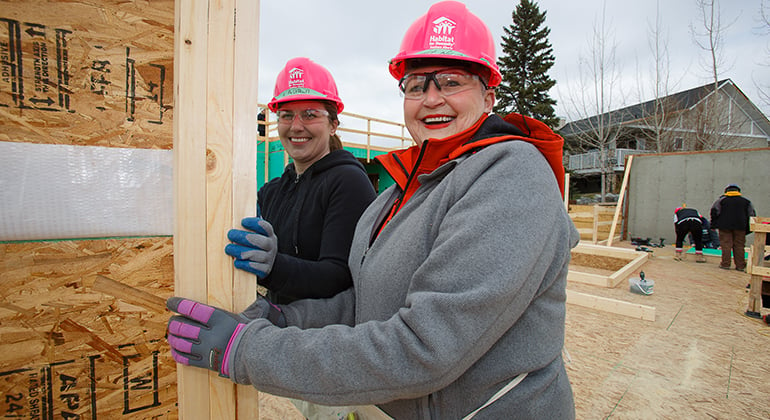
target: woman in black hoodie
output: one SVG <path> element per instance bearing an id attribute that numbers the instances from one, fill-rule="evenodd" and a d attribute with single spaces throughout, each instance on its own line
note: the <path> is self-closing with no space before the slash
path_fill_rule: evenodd
<path id="1" fill-rule="evenodd" d="M 355 225 L 364 210 L 374 199 L 376 194 L 363 166 L 350 152 L 344 150 L 336 131 L 339 125 L 338 113 L 344 109 L 334 81 L 328 70 L 307 58 L 299 57 L 288 61 L 277 77 L 274 96 L 267 106 L 277 115 L 279 140 L 293 161 L 286 166 L 283 175 L 268 182 L 258 191 L 258 217 L 243 218 L 242 225 L 248 230 L 231 230 L 227 236 L 233 243 L 226 247 L 227 254 L 235 258 L 234 267 L 257 274 L 258 284 L 268 289 L 268 299 L 275 303 L 289 303 L 297 299 L 330 297 L 352 286 L 347 260 Z"/>

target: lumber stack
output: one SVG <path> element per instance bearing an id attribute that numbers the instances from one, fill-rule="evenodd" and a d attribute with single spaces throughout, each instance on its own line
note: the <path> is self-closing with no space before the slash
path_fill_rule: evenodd
<path id="1" fill-rule="evenodd" d="M 589 242 L 593 244 L 607 241 L 609 236 L 615 210 L 615 203 L 610 204 L 579 205 L 573 204 L 569 205 L 568 212 L 580 235 L 582 241 Z"/>

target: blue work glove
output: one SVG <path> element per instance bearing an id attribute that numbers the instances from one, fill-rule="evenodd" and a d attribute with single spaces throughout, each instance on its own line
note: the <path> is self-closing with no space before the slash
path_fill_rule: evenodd
<path id="1" fill-rule="evenodd" d="M 167 300 L 166 305 L 168 309 L 179 314 L 171 317 L 168 323 L 168 341 L 170 345 L 172 356 L 177 363 L 213 370 L 224 377 L 229 378 L 232 359 L 235 353 L 235 343 L 249 321 L 246 317 L 213 307 L 191 300 L 178 297 L 172 297 Z"/>
<path id="2" fill-rule="evenodd" d="M 228 239 L 233 242 L 225 247 L 226 254 L 235 258 L 234 267 L 256 274 L 262 280 L 271 273 L 277 252 L 277 239 L 272 226 L 269 222 L 259 217 L 243 218 L 241 223 L 248 231 L 232 229 L 228 232 Z"/>
<path id="3" fill-rule="evenodd" d="M 262 318 L 269 320 L 274 325 L 281 327 L 286 327 L 287 323 L 284 315 L 280 307 L 274 304 L 264 297 L 260 295 L 258 295 L 256 300 L 243 311 L 239 314 L 251 320 Z"/>

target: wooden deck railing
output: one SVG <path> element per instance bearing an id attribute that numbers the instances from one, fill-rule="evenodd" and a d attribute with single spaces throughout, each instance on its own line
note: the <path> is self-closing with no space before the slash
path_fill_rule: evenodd
<path id="1" fill-rule="evenodd" d="M 412 145 L 413 141 L 406 131 L 405 124 L 373 117 L 366 116 L 349 112 L 341 112 L 340 117 L 340 124 L 337 131 L 351 135 L 341 135 L 344 146 L 365 148 L 367 163 L 371 158 L 371 150 L 386 152 L 393 150 L 406 148 Z M 274 119 L 274 115 L 266 111 L 265 120 L 257 123 L 265 125 L 265 138 L 259 140 L 265 142 L 265 151 L 269 151 L 269 142 L 278 141 L 277 123 Z M 266 109 L 266 105 L 260 104 L 262 108 Z M 289 160 L 287 155 L 284 160 Z"/>

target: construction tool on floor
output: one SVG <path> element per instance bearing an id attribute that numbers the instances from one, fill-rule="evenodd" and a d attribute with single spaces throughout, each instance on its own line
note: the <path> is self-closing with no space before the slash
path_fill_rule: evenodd
<path id="1" fill-rule="evenodd" d="M 631 237 L 631 245 L 643 246 L 644 245 L 657 248 L 661 248 L 665 247 L 664 242 L 666 238 L 659 238 L 660 242 L 656 244 L 652 242 L 652 238 L 646 237 L 648 238 L 635 237 Z"/>
<path id="2" fill-rule="evenodd" d="M 638 278 L 629 278 L 629 287 L 631 292 L 638 294 L 645 295 L 649 295 L 653 294 L 654 280 L 648 280 L 645 278 L 645 274 L 642 270 Z"/>

